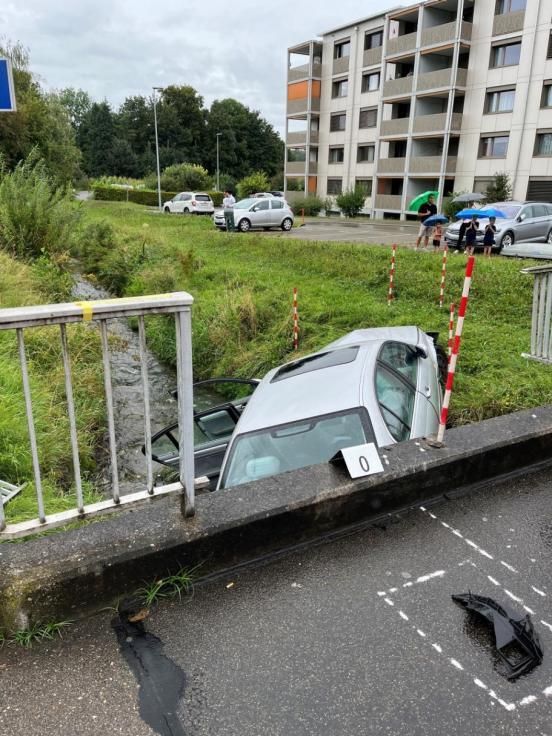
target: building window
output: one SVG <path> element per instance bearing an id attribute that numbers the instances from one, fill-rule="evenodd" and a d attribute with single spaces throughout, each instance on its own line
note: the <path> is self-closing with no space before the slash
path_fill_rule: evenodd
<path id="1" fill-rule="evenodd" d="M 536 138 L 534 156 L 552 156 L 552 132 L 548 132 L 546 133 L 537 133 Z"/>
<path id="2" fill-rule="evenodd" d="M 521 47 L 521 41 L 518 42 L 495 46 L 491 50 L 491 55 L 490 68 L 494 68 L 519 64 Z"/>
<path id="3" fill-rule="evenodd" d="M 331 116 L 330 121 L 330 131 L 332 132 L 341 131 L 345 131 L 346 121 L 346 113 L 338 113 Z"/>
<path id="4" fill-rule="evenodd" d="M 366 198 L 372 196 L 372 179 L 365 179 L 355 178 L 355 189 L 363 191 Z"/>
<path id="5" fill-rule="evenodd" d="M 498 135 L 496 136 L 482 137 L 480 141 L 479 152 L 479 158 L 506 158 L 509 139 L 509 135 Z"/>
<path id="6" fill-rule="evenodd" d="M 549 41 L 547 51 L 547 59 L 552 59 L 552 32 L 549 37 Z"/>
<path id="7" fill-rule="evenodd" d="M 350 56 L 350 40 L 345 41 L 334 44 L 334 59 L 346 58 Z"/>
<path id="8" fill-rule="evenodd" d="M 348 93 L 348 79 L 342 79 L 332 83 L 332 98 L 346 97 Z"/>
<path id="9" fill-rule="evenodd" d="M 543 83 L 543 88 L 541 102 L 541 107 L 543 108 L 552 107 L 552 81 L 547 81 Z"/>
<path id="10" fill-rule="evenodd" d="M 304 148 L 300 149 L 289 148 L 287 154 L 287 158 L 288 162 L 305 162 L 306 158 L 306 151 Z"/>
<path id="11" fill-rule="evenodd" d="M 364 50 L 368 50 L 377 48 L 383 46 L 383 30 L 378 30 L 380 31 L 365 33 Z"/>
<path id="12" fill-rule="evenodd" d="M 327 195 L 338 195 L 342 193 L 342 178 L 327 178 Z"/>
<path id="13" fill-rule="evenodd" d="M 375 154 L 375 145 L 359 145 L 357 149 L 357 163 L 373 163 Z"/>
<path id="14" fill-rule="evenodd" d="M 344 159 L 344 147 L 331 147 L 329 150 L 329 164 L 336 164 L 343 163 Z"/>
<path id="15" fill-rule="evenodd" d="M 507 112 L 513 112 L 515 96 L 515 89 L 511 89 L 507 90 L 492 91 L 487 93 L 485 104 L 485 113 L 489 114 Z"/>
<path id="16" fill-rule="evenodd" d="M 373 108 L 369 109 L 365 109 L 360 111 L 359 118 L 359 128 L 372 128 L 377 126 L 377 108 Z"/>
<path id="17" fill-rule="evenodd" d="M 524 11 L 526 8 L 526 0 L 497 0 L 496 6 L 495 15 L 499 15 L 513 12 Z"/>
<path id="18" fill-rule="evenodd" d="M 375 72 L 362 75 L 362 84 L 361 91 L 362 93 L 374 91 L 378 90 L 380 86 L 380 72 Z"/>

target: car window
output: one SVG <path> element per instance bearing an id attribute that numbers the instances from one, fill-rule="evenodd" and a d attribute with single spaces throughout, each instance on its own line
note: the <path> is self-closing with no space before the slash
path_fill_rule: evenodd
<path id="1" fill-rule="evenodd" d="M 194 445 L 204 442 L 228 439 L 233 432 L 236 424 L 235 419 L 225 407 L 221 409 L 207 414 L 203 416 L 195 418 L 194 431 Z"/>
<path id="2" fill-rule="evenodd" d="M 269 208 L 269 201 L 266 199 L 262 199 L 254 205 L 254 209 L 257 211 L 268 210 Z"/>
<path id="3" fill-rule="evenodd" d="M 182 200 L 187 201 L 191 199 L 192 197 L 192 195 L 190 194 L 185 194 L 181 195 Z"/>
<path id="4" fill-rule="evenodd" d="M 543 217 L 548 216 L 547 208 L 542 204 L 536 204 L 538 205 L 533 205 L 534 215 L 532 216 L 537 217 Z"/>
<path id="5" fill-rule="evenodd" d="M 179 195 L 174 196 L 172 201 L 175 202 L 180 201 L 182 199 L 182 195 L 178 194 Z"/>
<path id="6" fill-rule="evenodd" d="M 524 219 L 528 219 L 534 217 L 534 207 L 530 205 L 525 207 L 524 207 L 520 213 L 520 216 L 523 216 Z"/>
<path id="7" fill-rule="evenodd" d="M 284 207 L 284 203 L 276 199 L 275 198 L 272 202 L 271 207 L 272 205 L 272 209 L 283 209 Z"/>
<path id="8" fill-rule="evenodd" d="M 376 371 L 376 396 L 385 422 L 392 436 L 399 442 L 409 438 L 411 429 L 415 395 L 415 390 L 413 386 L 388 369 L 382 364 L 378 364 Z"/>
<path id="9" fill-rule="evenodd" d="M 377 359 L 398 372 L 412 383 L 414 388 L 416 388 L 418 363 L 418 357 L 414 348 L 403 343 L 395 342 L 389 342 L 384 344 Z"/>
<path id="10" fill-rule="evenodd" d="M 237 438 L 232 447 L 221 484 L 222 488 L 233 486 L 291 470 L 327 462 L 342 448 L 355 446 L 374 441 L 373 432 L 367 412 L 363 407 L 347 411 L 308 418 L 298 421 L 241 435 Z"/>
<path id="11" fill-rule="evenodd" d="M 198 194 L 194 197 L 198 201 L 210 201 L 210 197 L 208 195 L 204 194 Z"/>
<path id="12" fill-rule="evenodd" d="M 358 345 L 324 353 L 321 353 L 306 357 L 285 365 L 280 368 L 271 380 L 272 383 L 305 373 L 325 368 L 346 364 L 354 361 L 358 354 L 359 349 Z"/>

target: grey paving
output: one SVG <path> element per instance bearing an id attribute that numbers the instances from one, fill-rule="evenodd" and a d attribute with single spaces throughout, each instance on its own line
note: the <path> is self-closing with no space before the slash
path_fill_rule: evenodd
<path id="1" fill-rule="evenodd" d="M 552 524 L 551 471 L 541 471 L 389 520 L 389 524 L 297 550 L 275 560 L 198 585 L 192 598 L 158 606 L 146 626 L 163 641 L 165 654 L 184 670 L 187 682 L 179 713 L 186 734 L 258 736 L 386 734 L 412 736 L 491 734 L 552 734 L 552 621 L 551 598 Z M 26 651 L 5 646 L 0 652 L 0 733 L 15 736 L 117 733 L 143 735 L 152 733 L 139 717 L 137 685 L 119 652 L 110 623 L 112 614 L 107 612 L 73 627 L 63 640 Z M 469 590 L 530 608 L 546 652 L 543 664 L 513 684 L 498 674 L 492 652 L 492 640 L 449 595 Z"/>

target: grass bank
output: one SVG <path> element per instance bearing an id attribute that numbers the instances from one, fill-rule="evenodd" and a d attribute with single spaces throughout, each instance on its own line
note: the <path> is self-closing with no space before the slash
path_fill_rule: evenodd
<path id="1" fill-rule="evenodd" d="M 25 330 L 25 337 L 40 461 L 43 480 L 46 513 L 55 513 L 75 506 L 69 432 L 60 348 L 59 327 L 47 327 Z M 16 484 L 28 483 L 20 495 L 7 504 L 6 515 L 9 523 L 37 517 L 31 458 L 15 332 L 0 332 L 0 479 Z M 95 332 L 80 325 L 68 329 L 69 345 L 74 367 L 73 374 L 74 393 L 79 433 L 81 463 L 85 474 L 94 469 L 94 457 L 101 431 L 103 416 L 100 352 L 99 340 Z M 40 258 L 32 267 L 0 252 L 0 308 L 45 303 L 68 299 L 72 280 L 49 261 Z M 90 482 L 85 482 L 87 502 L 98 499 Z"/>
<path id="2" fill-rule="evenodd" d="M 399 248 L 396 280 L 397 298 L 389 308 L 386 303 L 390 249 L 376 246 L 329 242 L 307 242 L 284 234 L 229 234 L 214 232 L 210 219 L 160 215 L 133 204 L 92 202 L 86 205 L 85 218 L 96 229 L 103 222 L 111 223 L 118 233 L 117 242 L 82 245 L 80 255 L 89 271 L 120 294 L 133 295 L 180 290 L 189 291 L 195 298 L 193 313 L 194 366 L 196 379 L 225 374 L 246 377 L 262 375 L 268 368 L 293 357 L 291 335 L 292 287 L 299 287 L 301 352 L 311 351 L 357 327 L 415 324 L 428 331 L 438 331 L 445 345 L 448 329 L 448 309 L 438 309 L 441 259 L 433 254 Z M 529 348 L 533 280 L 519 273 L 530 262 L 495 257 L 477 259 L 451 411 L 451 422 L 457 425 L 552 401 L 552 369 L 523 359 L 520 354 Z M 150 346 L 168 362 L 174 355 L 174 338 L 170 322 L 159 318 L 149 325 Z M 460 297 L 466 258 L 456 255 L 449 259 L 446 305 Z"/>

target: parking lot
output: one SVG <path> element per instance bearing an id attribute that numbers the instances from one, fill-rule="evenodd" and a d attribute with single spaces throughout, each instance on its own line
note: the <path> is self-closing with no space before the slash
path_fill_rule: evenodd
<path id="1" fill-rule="evenodd" d="M 184 734 L 296 735 L 398 734 L 411 736 L 493 734 L 550 736 L 552 709 L 552 614 L 551 610 L 552 504 L 549 491 L 551 471 L 541 471 L 426 508 L 418 508 L 373 527 L 356 530 L 225 575 L 195 587 L 194 597 L 158 606 L 145 626 L 161 640 L 165 655 L 184 672 L 185 688 L 178 712 Z M 71 726 L 83 735 L 107 732 L 145 736 L 153 733 L 140 716 L 138 684 L 120 653 L 108 613 L 74 626 L 62 639 L 29 651 L 7 647 L 0 651 L 0 731 L 17 735 L 69 733 Z M 469 591 L 494 598 L 530 614 L 544 649 L 544 663 L 512 683 L 499 673 L 491 629 L 452 600 L 450 595 Z"/>

